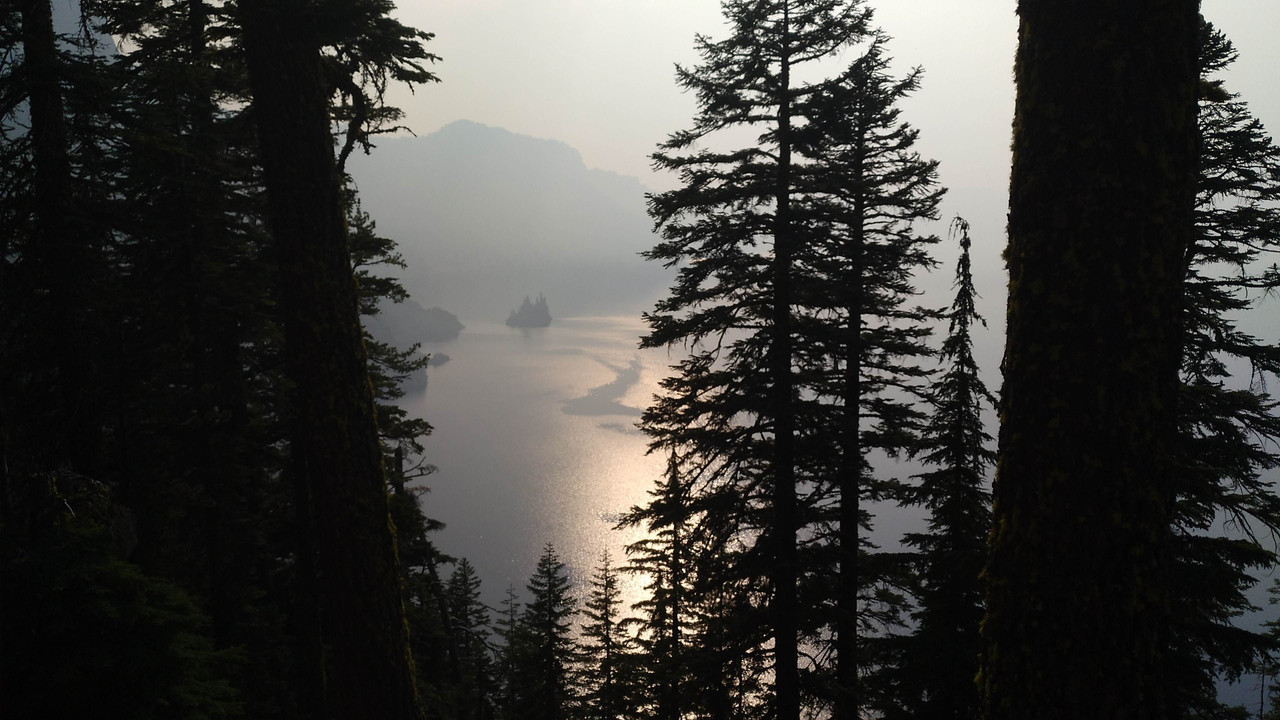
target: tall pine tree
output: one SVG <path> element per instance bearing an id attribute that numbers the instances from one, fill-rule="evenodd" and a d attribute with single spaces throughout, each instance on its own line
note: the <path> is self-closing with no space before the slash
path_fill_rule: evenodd
<path id="1" fill-rule="evenodd" d="M 839 453 L 814 452 L 814 476 L 830 479 L 818 485 L 823 507 L 838 530 L 825 539 L 828 551 L 834 551 L 840 570 L 833 596 L 834 618 L 825 618 L 836 649 L 833 695 L 836 716 L 850 718 L 872 700 L 860 692 L 859 667 L 867 674 L 885 662 L 883 646 L 859 642 L 862 637 L 880 636 L 900 622 L 906 569 L 898 557 L 877 551 L 865 537 L 872 520 L 864 502 L 896 498 L 899 483 L 873 472 L 867 456 L 876 451 L 892 456 L 915 451 L 923 417 L 916 406 L 931 351 L 927 344 L 933 312 L 910 304 L 915 294 L 914 273 L 934 265 L 927 250 L 938 238 L 918 232 L 916 222 L 936 218 L 943 191 L 937 184 L 937 162 L 923 159 L 915 149 L 918 131 L 902 120 L 898 103 L 918 88 L 922 72 L 917 68 L 898 80 L 888 73 L 887 37 L 877 31 L 867 31 L 865 51 L 836 82 L 837 91 L 811 96 L 811 124 L 797 135 L 802 154 L 816 159 L 806 167 L 799 213 L 816 238 L 802 256 L 805 296 L 801 332 L 812 359 L 805 386 L 813 395 L 808 423 L 818 447 L 835 446 Z M 829 576 L 819 563 L 815 584 Z"/>
<path id="2" fill-rule="evenodd" d="M 912 392 L 926 348 L 925 312 L 910 308 L 911 271 L 929 263 L 924 247 L 934 239 L 913 232 L 912 221 L 933 216 L 939 196 L 934 167 L 911 149 L 917 133 L 899 119 L 895 103 L 917 86 L 918 72 L 898 81 L 888 77 L 883 36 L 870 29 L 870 11 L 859 2 L 725 2 L 730 37 L 717 43 L 699 37 L 702 66 L 677 71 L 680 84 L 697 92 L 700 110 L 691 129 L 674 134 L 654 156 L 657 167 L 679 172 L 684 187 L 651 197 L 650 210 L 664 239 L 646 256 L 680 268 L 670 296 L 647 316 L 651 329 L 644 346 L 682 344 L 690 351 L 642 421 L 654 449 L 677 459 L 673 472 L 699 518 L 715 556 L 698 561 L 705 594 L 691 602 L 714 621 L 700 643 L 720 636 L 729 664 L 747 672 L 765 668 L 765 674 L 743 679 L 742 688 L 768 681 L 773 692 L 732 700 L 782 718 L 796 718 L 802 707 L 834 703 L 840 717 L 855 715 L 860 596 L 898 600 L 879 583 L 891 562 L 860 574 L 860 527 L 870 522 L 859 501 L 882 490 L 871 482 L 865 456 L 871 448 L 897 450 L 912 445 L 914 413 L 898 391 Z M 814 81 L 812 66 L 852 50 L 858 57 L 835 76 Z M 835 644 L 836 669 L 829 666 L 833 653 L 801 656 L 800 645 Z M 739 146 L 742 129 L 757 133 L 756 145 Z M 814 694 L 802 699 L 801 681 L 811 675 Z M 732 675 L 724 664 L 708 663 L 707 672 Z"/>
<path id="3" fill-rule="evenodd" d="M 957 217 L 951 228 L 958 237 L 961 251 L 956 270 L 955 296 L 948 315 L 950 329 L 939 353 L 947 368 L 933 387 L 932 415 L 922 437 L 922 460 L 934 468 L 920 475 L 908 495 L 910 501 L 928 510 L 927 532 L 908 534 L 904 541 L 918 553 L 918 586 L 913 634 L 903 644 L 901 691 L 894 706 L 886 709 L 886 716 L 955 720 L 975 719 L 979 712 L 978 688 L 975 683 L 981 646 L 979 627 L 983 613 L 981 571 L 986 559 L 986 543 L 990 528 L 990 494 L 986 487 L 988 470 L 994 465 L 995 453 L 988 447 L 992 440 L 984 425 L 983 412 L 997 403 L 982 381 L 973 353 L 972 327 L 983 320 L 975 308 L 976 292 L 971 274 L 969 224 Z"/>

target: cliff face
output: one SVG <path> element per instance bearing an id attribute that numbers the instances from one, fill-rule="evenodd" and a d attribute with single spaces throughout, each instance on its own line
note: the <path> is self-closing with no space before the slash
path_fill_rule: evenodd
<path id="1" fill-rule="evenodd" d="M 551 318 L 545 297 L 540 294 L 536 302 L 532 301 L 526 295 L 521 306 L 511 312 L 506 322 L 507 326 L 518 327 L 548 327 L 551 322 Z"/>

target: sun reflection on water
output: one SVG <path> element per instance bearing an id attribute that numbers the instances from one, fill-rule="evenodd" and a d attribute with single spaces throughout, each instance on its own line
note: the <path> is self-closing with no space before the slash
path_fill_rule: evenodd
<path id="1" fill-rule="evenodd" d="M 404 401 L 410 412 L 424 416 L 436 429 L 426 443 L 428 461 L 440 468 L 427 482 L 432 491 L 423 498 L 426 514 L 447 524 L 435 541 L 446 554 L 470 559 L 482 579 L 485 601 L 496 608 L 509 584 L 521 592 L 544 544 L 552 541 L 571 573 L 579 599 L 585 598 L 602 553 L 608 551 L 614 568 L 625 564 L 624 546 L 642 537 L 639 529 L 615 530 L 619 515 L 647 499 L 647 492 L 662 473 L 664 462 L 646 454 L 646 438 L 634 428 L 641 409 L 648 405 L 672 359 L 664 350 L 638 350 L 638 338 L 644 327 L 638 318 L 559 319 L 552 327 L 530 332 L 494 325 L 468 327 L 458 340 L 423 348 L 427 352 L 447 352 L 452 361 L 431 371 L 426 392 Z M 627 605 L 641 598 L 645 578 L 621 575 L 619 579 Z"/>

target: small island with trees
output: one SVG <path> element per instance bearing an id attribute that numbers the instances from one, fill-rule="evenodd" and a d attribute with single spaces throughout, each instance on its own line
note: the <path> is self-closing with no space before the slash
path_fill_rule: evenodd
<path id="1" fill-rule="evenodd" d="M 551 324 L 551 317 L 546 298 L 540 293 L 536 301 L 531 301 L 529 296 L 525 296 L 523 302 L 519 308 L 511 312 L 506 322 L 507 326 L 524 328 L 547 327 Z"/>

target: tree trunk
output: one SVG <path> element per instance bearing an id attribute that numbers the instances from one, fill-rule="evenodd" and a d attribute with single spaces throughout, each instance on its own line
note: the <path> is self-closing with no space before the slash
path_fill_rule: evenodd
<path id="1" fill-rule="evenodd" d="M 309 8 L 306 2 L 286 0 L 243 0 L 240 4 L 246 51 L 278 263 L 288 371 L 295 388 L 294 466 L 310 491 L 319 579 L 320 606 L 328 655 L 327 697 L 331 716 L 342 720 L 415 718 L 419 715 L 372 398 L 357 310 L 356 293 L 346 246 L 346 231 L 328 121 L 328 99 L 317 46 L 308 40 Z"/>
<path id="2" fill-rule="evenodd" d="M 842 425 L 839 429 L 841 454 L 839 466 L 839 588 L 837 597 L 835 719 L 853 720 L 859 716 L 860 693 L 858 687 L 858 608 L 860 521 L 860 495 L 863 467 L 863 450 L 861 438 L 862 392 L 862 337 L 866 194 L 862 186 L 855 188 L 850 222 L 848 284 L 845 288 L 848 319 L 848 326 L 845 330 L 844 373 L 841 384 L 843 409 Z M 862 183 L 865 171 L 866 124 L 862 119 L 861 101 L 852 111 L 857 114 L 852 176 Z M 858 95 L 860 99 L 866 97 L 866 86 L 864 82 Z"/>
<path id="3" fill-rule="evenodd" d="M 1022 1 L 1007 257 L 1010 283 L 994 524 L 988 567 L 982 683 L 986 715 L 991 718 L 1166 718 L 1174 715 L 1164 677 L 1170 594 L 1166 579 L 1179 344 L 1180 260 L 1191 234 L 1195 166 L 1196 0 Z"/>
<path id="4" fill-rule="evenodd" d="M 770 362 L 774 435 L 772 469 L 774 477 L 772 534 L 773 538 L 773 594 L 775 709 L 776 720 L 798 720 L 800 711 L 798 667 L 797 538 L 797 514 L 794 441 L 792 316 L 793 234 L 790 215 L 791 173 L 791 139 L 790 70 L 787 52 L 784 48 L 779 78 L 780 98 L 778 112 L 778 161 L 775 214 L 773 272 L 774 276 L 773 321 Z M 788 21 L 784 14 L 782 43 L 785 49 L 790 43 Z"/>
<path id="5" fill-rule="evenodd" d="M 87 319 L 89 290 L 94 272 L 91 247 L 83 223 L 77 220 L 67 124 L 62 93 L 63 76 L 49 0 L 23 0 L 19 5 L 22 23 L 23 68 L 27 81 L 31 147 L 34 170 L 34 234 L 23 253 L 22 270 L 28 281 L 28 298 L 17 317 L 27 341 L 22 367 L 7 370 L 31 378 L 20 392 L 27 397 L 13 408 L 11 422 L 32 422 L 36 428 L 28 440 L 39 445 L 32 459 L 44 469 L 67 466 L 81 473 L 95 475 L 99 432 L 91 376 L 90 327 Z"/>

